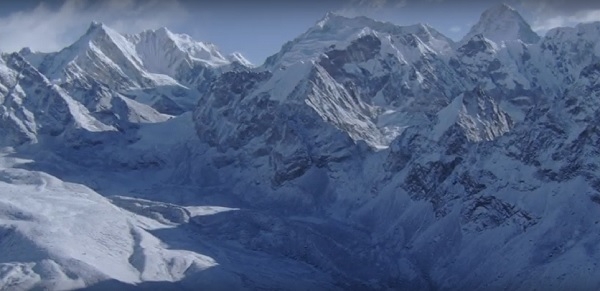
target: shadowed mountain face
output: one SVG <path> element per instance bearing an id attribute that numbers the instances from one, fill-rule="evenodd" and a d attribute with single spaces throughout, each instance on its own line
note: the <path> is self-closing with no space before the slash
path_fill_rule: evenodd
<path id="1" fill-rule="evenodd" d="M 600 286 L 600 198 L 598 110 L 600 106 L 600 23 L 581 24 L 573 28 L 556 28 L 540 38 L 513 8 L 502 4 L 486 11 L 464 39 L 456 43 L 427 25 L 398 26 L 362 17 L 348 18 L 330 13 L 259 66 L 252 66 L 241 55 L 223 56 L 216 46 L 162 29 L 124 36 L 100 23 L 92 23 L 87 33 L 72 45 L 56 53 L 42 54 L 27 50 L 0 57 L 0 250 L 0 289 L 198 289 L 371 290 L 439 290 L 554 289 L 597 290 Z"/>

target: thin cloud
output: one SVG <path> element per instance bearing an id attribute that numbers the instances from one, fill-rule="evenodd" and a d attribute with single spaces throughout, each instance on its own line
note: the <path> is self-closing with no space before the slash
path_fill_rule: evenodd
<path id="1" fill-rule="evenodd" d="M 553 28 L 559 27 L 572 26 L 581 23 L 600 21 L 600 9 L 595 10 L 589 10 L 576 12 L 570 15 L 539 16 L 533 21 L 532 27 L 534 30 L 544 32 L 549 30 Z"/>
<path id="2" fill-rule="evenodd" d="M 352 0 L 346 5 L 339 9 L 336 13 L 350 17 L 359 16 L 363 15 L 366 16 L 372 16 L 381 11 L 385 9 L 397 9 L 405 7 L 408 3 L 408 0 Z"/>
<path id="3" fill-rule="evenodd" d="M 572 0 L 568 1 L 558 0 L 550 0 L 535 2 L 522 0 L 521 5 L 532 12 L 532 20 L 531 25 L 534 30 L 540 33 L 544 33 L 552 28 L 568 26 L 572 26 L 578 23 L 600 21 L 600 2 L 596 1 L 580 0 Z"/>
<path id="4" fill-rule="evenodd" d="M 462 31 L 462 27 L 458 26 L 453 26 L 449 28 L 449 31 L 453 33 L 457 33 Z"/>
<path id="5" fill-rule="evenodd" d="M 24 47 L 29 47 L 33 50 L 48 52 L 59 50 L 73 42 L 85 31 L 92 20 L 100 21 L 117 30 L 124 33 L 133 33 L 146 29 L 157 28 L 163 26 L 174 26 L 182 23 L 190 17 L 187 12 L 177 0 L 158 1 L 115 0 L 99 1 L 65 0 L 58 8 L 52 8 L 42 2 L 29 11 L 18 11 L 0 19 L 0 51 L 8 52 L 17 51 Z"/>

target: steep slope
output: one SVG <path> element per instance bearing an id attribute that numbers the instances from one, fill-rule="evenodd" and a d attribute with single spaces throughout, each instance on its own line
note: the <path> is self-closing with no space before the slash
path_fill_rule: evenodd
<path id="1" fill-rule="evenodd" d="M 93 111 L 99 100 L 109 104 L 113 98 L 129 98 L 151 106 L 162 113 L 177 114 L 190 110 L 197 103 L 197 96 L 206 90 L 207 84 L 221 72 L 250 65 L 240 54 L 225 58 L 214 45 L 193 41 L 189 36 L 174 34 L 164 28 L 153 31 L 146 31 L 136 35 L 122 35 L 101 23 L 93 22 L 84 35 L 73 44 L 59 52 L 48 54 L 33 53 L 27 49 L 20 52 L 52 81 L 64 87 L 72 95 L 86 105 Z M 153 119 L 151 110 L 145 109 L 138 113 L 134 107 L 127 107 L 147 119 Z M 111 92 L 110 97 L 105 96 L 98 87 L 102 87 Z"/>
<path id="2" fill-rule="evenodd" d="M 101 23 L 93 22 L 84 35 L 73 44 L 57 53 L 47 56 L 40 65 L 40 71 L 47 75 L 49 79 L 59 83 L 68 83 L 75 79 L 88 78 L 94 78 L 106 83 L 110 87 L 116 89 L 126 89 L 147 84 L 157 85 L 161 81 L 169 83 L 169 80 L 153 80 L 143 69 L 143 64 L 132 45 L 121 35 L 112 29 Z"/>
<path id="3" fill-rule="evenodd" d="M 384 148 L 406 126 L 427 118 L 449 102 L 449 97 L 460 92 L 462 84 L 452 73 L 452 69 L 447 65 L 445 53 L 451 50 L 453 42 L 426 25 L 401 27 L 364 18 L 348 18 L 330 13 L 305 33 L 282 47 L 281 51 L 268 59 L 257 71 L 266 71 L 259 80 L 251 80 L 243 95 L 253 96 L 244 102 L 268 98 L 278 103 L 293 103 L 305 106 L 304 101 L 317 112 L 321 118 L 348 132 L 356 140 L 363 140 L 373 147 Z M 210 105 L 213 101 L 207 96 L 202 102 Z M 245 79 L 240 72 L 240 80 Z"/>
<path id="4" fill-rule="evenodd" d="M 597 23 L 553 30 L 538 42 L 516 29 L 527 24 L 504 27 L 506 19 L 520 20 L 516 11 L 501 5 L 484 13 L 482 21 L 499 14 L 498 23 L 479 23 L 476 33 L 456 45 L 426 25 L 401 27 L 360 17 L 351 19 L 331 13 L 257 68 L 235 67 L 213 78 L 194 110 L 161 122 L 140 123 L 123 137 L 101 146 L 65 147 L 59 144 L 47 149 L 43 143 L 20 147 L 3 160 L 1 184 L 18 207 L 0 206 L 0 216 L 16 229 L 6 236 L 20 245 L 49 251 L 35 257 L 8 258 L 2 267 L 27 271 L 0 281 L 42 287 L 54 277 L 65 286 L 88 286 L 98 281 L 97 289 L 112 287 L 109 278 L 148 288 L 195 288 L 213 283 L 206 288 L 240 289 L 448 290 L 555 289 L 597 290 L 600 286 L 599 246 L 600 194 L 598 170 L 598 115 L 599 79 Z M 181 55 L 176 41 L 160 47 L 160 36 L 186 42 L 185 36 L 171 36 L 163 29 L 129 41 L 136 56 L 131 63 L 146 66 L 153 53 L 169 49 L 171 58 L 151 64 L 153 70 L 177 74 L 171 78 L 181 85 L 189 74 L 180 73 L 197 64 L 226 62 L 227 57 L 214 52 L 208 44 L 183 46 L 188 53 Z M 64 249 L 64 242 L 46 231 L 52 227 L 41 222 L 45 214 L 61 217 L 59 225 L 74 225 L 72 234 L 54 229 L 65 237 L 85 241 L 94 251 L 108 245 L 106 261 L 110 269 L 81 257 L 79 248 Z M 106 236 L 95 237 L 87 220 L 77 223 L 78 211 L 74 201 L 84 209 L 99 208 L 118 229 L 105 228 Z M 28 215 L 26 205 L 49 205 L 47 197 L 58 197 L 63 213 L 31 207 L 40 216 Z M 66 266 L 72 261 L 58 259 L 75 258 L 91 266 L 83 274 Z M 90 186 L 93 190 L 61 182 L 40 172 Z M 15 69 L 5 69 L 8 80 L 14 79 Z M 36 241 L 31 233 L 40 233 L 49 239 Z M 49 266 L 52 272 L 40 271 L 32 265 Z M 8 92 L 12 82 L 6 81 L 0 89 Z M 33 196 L 32 188 L 48 195 Z M 112 89 L 98 85 L 109 95 Z M 91 217 L 102 221 L 104 214 Z M 69 86 L 80 87 L 74 79 Z"/>
<path id="5" fill-rule="evenodd" d="M 231 89 L 244 92 L 244 103 L 267 97 L 277 103 L 294 103 L 304 107 L 303 100 L 327 122 L 346 132 L 355 140 L 363 140 L 373 148 L 385 148 L 406 127 L 430 123 L 435 117 L 437 112 L 452 102 L 454 98 L 463 92 L 479 87 L 489 90 L 492 96 L 504 96 L 496 103 L 505 104 L 515 98 L 537 95 L 541 85 L 529 81 L 539 73 L 537 60 L 530 60 L 530 47 L 520 41 L 500 47 L 481 35 L 476 35 L 466 43 L 455 48 L 454 43 L 428 26 L 422 25 L 402 27 L 375 21 L 364 17 L 348 18 L 330 13 L 305 33 L 283 46 L 281 51 L 269 58 L 259 70 L 265 71 L 258 80 L 252 79 L 245 89 Z M 509 106 L 515 120 L 529 107 Z M 211 97 L 207 94 L 202 103 L 211 106 Z M 209 111 L 205 108 L 198 108 L 197 113 Z M 220 104 L 224 101 L 213 101 Z"/>
<path id="6" fill-rule="evenodd" d="M 391 23 L 376 21 L 366 17 L 361 17 L 349 18 L 330 12 L 313 27 L 292 41 L 284 44 L 280 52 L 268 58 L 265 63 L 266 68 L 271 68 L 277 66 L 285 66 L 296 62 L 318 57 L 322 53 L 333 48 L 342 49 L 358 37 L 368 34 L 372 31 L 378 32 L 386 35 L 393 36 L 397 39 L 409 34 L 413 34 L 421 41 L 427 45 L 427 49 L 439 53 L 447 52 L 451 49 L 453 42 L 449 39 L 429 26 L 420 24 L 416 25 L 403 27 L 395 25 Z"/>
<path id="7" fill-rule="evenodd" d="M 592 30 L 580 28 L 539 42 L 519 34 L 475 34 L 459 45 L 448 44 L 449 50 L 436 50 L 414 32 L 405 33 L 406 28 L 380 25 L 362 18 L 348 19 L 329 14 L 322 22 L 282 48 L 281 52 L 268 59 L 260 72 L 235 72 L 222 76 L 194 113 L 198 137 L 209 146 L 199 156 L 206 164 L 182 166 L 180 175 L 217 177 L 232 192 L 255 205 L 263 205 L 348 222 L 358 229 L 370 229 L 371 241 L 363 245 L 344 246 L 353 250 L 352 264 L 378 266 L 378 280 L 368 288 L 486 289 L 509 288 L 526 290 L 535 287 L 593 289 L 599 286 L 596 248 L 589 249 L 598 239 L 595 235 L 584 235 L 597 227 L 597 204 L 595 162 L 582 157 L 594 157 L 595 83 L 594 53 L 571 55 L 561 52 L 584 42 L 589 52 L 598 42 Z M 387 140 L 378 122 L 392 111 L 393 115 L 385 124 L 402 128 Z M 326 255 L 316 261 L 319 268 L 339 270 L 344 268 Z M 375 274 L 364 273 L 361 277 L 346 268 L 343 274 L 365 283 Z M 270 240 L 260 240 L 259 248 L 271 246 Z M 406 75 L 406 83 L 387 80 Z M 408 258 L 401 264 L 384 258 Z M 378 248 L 378 256 L 364 250 Z M 576 84 L 553 76 L 578 80 Z M 380 151 L 374 153 L 360 141 Z M 511 8 L 501 7 L 514 18 Z M 202 179 L 194 181 L 199 185 L 208 185 Z M 314 248 L 327 254 L 332 249 Z M 413 274 L 412 280 L 401 275 Z"/>
<path id="8" fill-rule="evenodd" d="M 135 46 L 136 51 L 143 63 L 146 70 L 150 72 L 170 76 L 187 85 L 197 83 L 197 80 L 189 79 L 195 77 L 192 75 L 202 75 L 202 69 L 216 69 L 220 67 L 230 66 L 234 61 L 243 66 L 252 66 L 243 56 L 238 53 L 228 57 L 222 55 L 214 44 L 193 41 L 190 36 L 183 34 L 174 34 L 165 27 L 155 30 L 148 30 L 135 35 L 128 35 L 127 37 Z"/>
<path id="9" fill-rule="evenodd" d="M 27 143 L 36 143 L 40 137 L 58 137 L 68 144 L 75 143 L 94 143 L 96 138 L 116 131 L 116 129 L 99 121 L 92 116 L 87 109 L 75 100 L 59 87 L 50 83 L 47 78 L 34 68 L 17 53 L 3 55 L 0 59 L 0 95 L 2 123 L 1 129 L 3 133 L 1 139 L 3 146 L 15 146 Z"/>
<path id="10" fill-rule="evenodd" d="M 546 61 L 545 66 L 540 69 L 540 71 L 546 72 L 545 78 L 563 87 L 571 85 L 578 77 L 578 75 L 585 66 L 598 62 L 600 55 L 600 49 L 598 45 L 598 41 L 595 35 L 600 29 L 600 22 L 591 22 L 593 23 L 578 24 L 575 28 L 568 27 L 551 29 L 542 40 L 539 46 L 539 54 L 542 59 Z"/>
<path id="11" fill-rule="evenodd" d="M 532 30 L 530 26 L 516 10 L 506 4 L 502 3 L 492 7 L 483 12 L 479 20 L 470 30 L 460 43 L 466 42 L 476 35 L 480 34 L 499 45 L 506 41 L 512 41 L 519 40 L 525 43 L 530 44 L 537 43 L 541 38 Z"/>

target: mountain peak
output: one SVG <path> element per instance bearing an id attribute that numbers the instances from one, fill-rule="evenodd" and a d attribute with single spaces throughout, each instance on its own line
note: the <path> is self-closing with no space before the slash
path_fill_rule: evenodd
<path id="1" fill-rule="evenodd" d="M 348 19 L 348 18 L 343 16 L 340 14 L 333 12 L 329 11 L 331 12 L 327 12 L 316 24 L 317 27 L 323 28 L 326 24 L 331 22 L 332 21 L 336 21 L 336 19 Z"/>
<path id="2" fill-rule="evenodd" d="M 509 5 L 505 3 L 500 3 L 489 8 L 486 12 L 491 13 L 500 13 L 509 12 L 518 13 L 514 8 Z"/>
<path id="3" fill-rule="evenodd" d="M 243 65 L 250 64 L 240 55 L 230 58 L 223 55 L 218 47 L 213 43 L 194 40 L 190 35 L 171 32 L 168 28 L 162 27 L 157 29 L 149 29 L 133 35 L 128 35 L 127 38 L 135 48 L 137 54 L 143 62 L 145 67 L 151 71 L 172 76 L 176 75 L 177 68 L 182 64 L 200 63 L 213 68 L 224 66 L 236 61 Z"/>
<path id="4" fill-rule="evenodd" d="M 79 38 L 78 43 L 79 43 L 85 46 L 91 41 L 95 41 L 104 38 L 110 39 L 114 42 L 115 41 L 120 42 L 118 41 L 124 37 L 120 33 L 114 30 L 105 24 L 101 22 L 97 21 L 92 21 L 89 26 L 85 34 Z"/>
<path id="5" fill-rule="evenodd" d="M 157 32 L 162 33 L 171 33 L 171 31 L 166 27 L 159 27 L 161 28 L 156 29 Z"/>
<path id="6" fill-rule="evenodd" d="M 349 17 L 333 12 L 328 12 L 322 19 L 304 33 L 283 45 L 279 52 L 266 59 L 264 66 L 271 68 L 281 66 L 286 67 L 298 62 L 319 58 L 321 54 L 333 48 L 338 50 L 347 47 L 356 40 L 368 35 L 379 38 L 391 39 L 409 37 L 413 35 L 426 45 L 433 51 L 446 51 L 453 47 L 454 42 L 428 25 L 423 23 L 407 26 L 401 26 L 391 22 L 375 20 L 365 16 L 357 16 Z"/>
<path id="7" fill-rule="evenodd" d="M 520 40 L 525 43 L 535 43 L 539 41 L 540 37 L 532 30 L 530 26 L 520 14 L 512 7 L 504 3 L 495 5 L 483 12 L 478 22 L 473 26 L 469 32 L 460 43 L 467 43 L 474 35 L 481 34 L 491 41 L 499 44 L 505 41 Z"/>
<path id="8" fill-rule="evenodd" d="M 31 49 L 30 47 L 25 47 L 21 49 L 18 53 L 21 55 L 29 55 L 34 53 Z"/>
<path id="9" fill-rule="evenodd" d="M 98 21 L 93 21 L 92 20 L 87 30 L 86 34 L 89 34 L 98 31 L 104 30 L 108 27 L 103 23 Z"/>
<path id="10" fill-rule="evenodd" d="M 153 30 L 150 31 L 156 34 L 156 35 L 163 36 L 168 38 L 172 38 L 173 33 L 166 27 L 160 27 L 160 28 Z"/>
<path id="11" fill-rule="evenodd" d="M 227 59 L 232 62 L 237 62 L 247 67 L 251 67 L 254 65 L 249 61 L 239 52 L 233 52 L 227 56 Z"/>
<path id="12" fill-rule="evenodd" d="M 377 21 L 364 16 L 349 17 L 333 12 L 327 12 L 325 16 L 320 20 L 316 24 L 315 28 L 320 29 L 325 29 L 328 27 L 338 28 L 343 27 L 354 27 L 358 26 L 369 27 L 374 25 Z"/>

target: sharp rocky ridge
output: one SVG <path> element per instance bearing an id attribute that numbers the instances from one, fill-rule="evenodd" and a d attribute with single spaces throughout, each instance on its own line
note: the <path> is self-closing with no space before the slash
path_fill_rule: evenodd
<path id="1" fill-rule="evenodd" d="M 574 27 L 556 28 L 539 37 L 515 9 L 503 4 L 487 9 L 463 40 L 455 42 L 426 24 L 400 26 L 363 17 L 349 18 L 331 12 L 257 67 L 238 54 L 224 55 L 215 45 L 161 28 L 126 36 L 97 21 L 73 44 L 55 53 L 38 53 L 28 49 L 0 56 L 0 188 L 5 195 L 0 204 L 0 249 L 9 251 L 0 253 L 0 288 L 93 289 L 119 288 L 228 289 L 332 289 L 372 290 L 395 289 L 432 290 L 560 289 L 595 290 L 600 288 L 600 198 L 598 109 L 600 66 L 600 23 L 583 23 Z"/>

